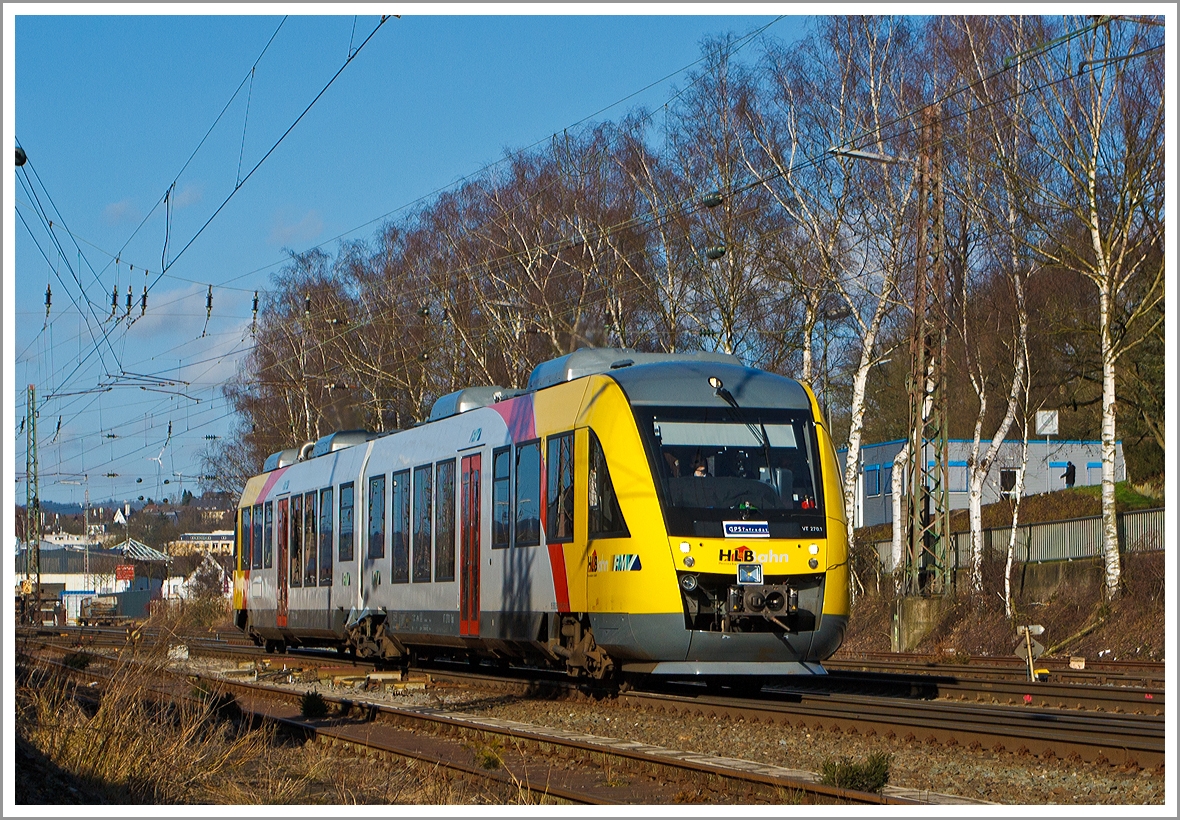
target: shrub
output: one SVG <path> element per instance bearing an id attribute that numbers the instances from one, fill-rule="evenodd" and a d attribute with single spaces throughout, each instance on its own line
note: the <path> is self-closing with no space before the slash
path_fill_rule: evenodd
<path id="1" fill-rule="evenodd" d="M 302 696 L 300 708 L 302 717 L 312 719 L 326 717 L 328 713 L 328 705 L 326 701 L 320 693 L 313 691 L 309 691 Z"/>
<path id="2" fill-rule="evenodd" d="M 870 792 L 879 792 L 888 782 L 892 758 L 890 753 L 876 752 L 869 755 L 867 761 L 857 762 L 848 757 L 826 760 L 821 767 L 821 782 L 826 785 L 851 790 Z"/>
<path id="3" fill-rule="evenodd" d="M 63 664 L 69 668 L 80 671 L 85 670 L 95 658 L 87 652 L 75 652 L 67 655 L 63 659 Z"/>

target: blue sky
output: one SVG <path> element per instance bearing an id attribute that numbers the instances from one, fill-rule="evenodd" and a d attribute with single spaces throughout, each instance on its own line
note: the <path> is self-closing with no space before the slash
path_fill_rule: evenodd
<path id="1" fill-rule="evenodd" d="M 5 133 L 28 153 L 30 164 L 6 181 L 8 270 L 6 364 L 6 416 L 15 439 L 16 501 L 24 503 L 26 385 L 35 384 L 43 401 L 38 423 L 41 498 L 81 502 L 85 474 L 92 500 L 154 496 L 194 485 L 205 436 L 226 434 L 230 423 L 219 389 L 248 347 L 252 291 L 264 288 L 289 249 L 299 253 L 321 243 L 334 254 L 338 237 L 370 239 L 384 217 L 515 151 L 590 117 L 616 120 L 638 104 L 657 109 L 685 83 L 683 72 L 607 110 L 602 110 L 700 59 L 701 38 L 752 31 L 773 22 L 767 34 L 789 41 L 803 33 L 802 17 L 674 14 L 681 7 L 644 6 L 660 15 L 544 16 L 525 6 L 523 15 L 404 15 L 387 21 L 295 128 L 179 257 L 179 253 L 380 21 L 375 15 L 305 16 L 262 16 L 44 15 L 45 6 L 5 7 L 7 79 Z M 129 327 L 109 320 L 112 286 L 120 289 L 117 316 L 123 316 L 128 284 L 134 292 L 133 317 L 138 317 L 144 283 L 152 285 L 145 315 Z M 63 262 L 35 208 L 51 209 L 56 206 L 54 233 L 70 264 Z M 171 226 L 158 204 L 173 181 Z M 167 229 L 170 268 L 157 283 Z M 45 321 L 45 285 L 53 290 L 50 322 Z M 212 314 L 206 327 L 207 286 L 214 285 Z M 107 392 L 68 395 L 104 384 L 117 385 Z M 73 275 L 77 274 L 93 307 L 86 308 Z"/>

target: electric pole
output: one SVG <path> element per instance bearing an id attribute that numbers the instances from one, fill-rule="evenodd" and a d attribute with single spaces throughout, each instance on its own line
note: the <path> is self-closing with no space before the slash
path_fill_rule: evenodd
<path id="1" fill-rule="evenodd" d="M 946 592 L 950 581 L 948 554 L 951 541 L 950 523 L 946 353 L 949 316 L 945 256 L 942 137 L 940 106 L 936 104 L 922 111 L 918 167 L 918 225 L 910 373 L 906 380 L 910 401 L 910 490 L 907 497 L 910 540 L 907 555 L 907 593 L 935 594 Z"/>
<path id="2" fill-rule="evenodd" d="M 40 607 L 41 589 L 40 566 L 41 519 L 39 499 L 36 423 L 38 413 L 36 406 L 35 385 L 29 384 L 27 398 L 26 442 L 27 446 L 26 465 L 27 488 L 26 507 L 26 579 L 31 578 L 33 586 L 33 606 L 31 620 L 36 624 L 40 619 Z"/>

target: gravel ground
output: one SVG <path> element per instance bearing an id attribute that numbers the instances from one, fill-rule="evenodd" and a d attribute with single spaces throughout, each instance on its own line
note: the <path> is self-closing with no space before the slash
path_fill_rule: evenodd
<path id="1" fill-rule="evenodd" d="M 780 766 L 818 772 L 825 760 L 844 757 L 861 760 L 877 750 L 893 754 L 890 785 L 944 793 L 997 803 L 1027 805 L 1164 805 L 1165 781 L 1162 771 L 1124 771 L 1114 767 L 1039 760 L 1034 757 L 961 748 L 927 747 L 920 743 L 851 737 L 827 731 L 804 732 L 759 724 L 719 723 L 714 719 L 644 713 L 600 703 L 530 700 L 484 691 L 471 691 L 448 685 L 431 685 L 426 692 L 389 693 L 367 692 L 363 697 L 396 705 L 424 705 L 647 743 L 673 749 L 753 760 Z M 326 695 L 358 697 L 354 690 L 314 687 Z M 206 672 L 217 671 L 217 663 L 190 661 Z M 310 685 L 291 684 L 291 688 L 308 690 Z"/>

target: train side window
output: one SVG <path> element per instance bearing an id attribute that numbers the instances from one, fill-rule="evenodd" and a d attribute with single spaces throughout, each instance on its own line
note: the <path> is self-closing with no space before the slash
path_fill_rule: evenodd
<path id="1" fill-rule="evenodd" d="M 334 541 L 332 516 L 333 508 L 333 489 L 329 487 L 320 491 L 319 562 L 319 585 L 324 586 L 331 586 L 333 578 L 332 547 Z"/>
<path id="2" fill-rule="evenodd" d="M 240 509 L 240 521 L 238 539 L 240 559 L 238 565 L 241 570 L 247 570 L 251 567 L 252 508 L 247 506 Z"/>
<path id="3" fill-rule="evenodd" d="M 456 498 L 455 463 L 454 459 L 437 463 L 435 490 L 436 495 L 435 512 L 435 581 L 453 581 L 455 572 Z"/>
<path id="4" fill-rule="evenodd" d="M 540 441 L 534 441 L 517 446 L 516 452 L 515 519 L 514 545 L 519 547 L 539 545 L 540 538 Z"/>
<path id="5" fill-rule="evenodd" d="M 390 527 L 392 536 L 391 551 L 392 564 L 390 575 L 390 583 L 408 583 L 410 574 L 410 470 L 403 470 L 393 474 L 391 521 Z"/>
<path id="6" fill-rule="evenodd" d="M 431 565 L 432 477 L 431 465 L 415 467 L 413 485 L 413 534 L 412 583 L 430 582 Z"/>
<path id="7" fill-rule="evenodd" d="M 253 517 L 252 554 L 251 567 L 254 569 L 262 569 L 263 542 L 263 530 L 262 507 L 261 503 L 253 506 Z"/>
<path id="8" fill-rule="evenodd" d="M 368 498 L 368 523 L 367 532 L 368 538 L 367 559 L 380 559 L 385 557 L 385 521 L 386 479 L 385 475 L 372 476 L 369 481 Z"/>
<path id="9" fill-rule="evenodd" d="M 589 538 L 629 537 L 629 532 L 620 508 L 600 441 L 594 431 L 589 430 L 588 510 L 588 534 Z"/>
<path id="10" fill-rule="evenodd" d="M 304 577 L 304 584 L 307 588 L 316 586 L 317 580 L 317 560 L 318 556 L 317 539 L 316 491 L 306 492 L 304 503 L 304 513 L 305 517 L 304 528 L 304 556 L 305 560 Z"/>
<path id="11" fill-rule="evenodd" d="M 294 588 L 302 586 L 302 556 L 303 534 L 302 495 L 295 493 L 290 498 L 290 526 L 291 534 L 289 546 L 289 573 L 288 577 L 289 585 Z"/>
<path id="12" fill-rule="evenodd" d="M 354 486 L 352 481 L 340 485 L 339 512 L 339 527 L 338 560 L 342 563 L 354 560 Z"/>
<path id="13" fill-rule="evenodd" d="M 510 447 L 498 448 L 493 452 L 492 549 L 509 547 L 511 536 L 511 479 L 510 474 L 511 456 Z"/>
<path id="14" fill-rule="evenodd" d="M 574 465 L 573 432 L 547 437 L 547 459 L 546 463 L 547 485 L 545 528 L 547 543 L 565 543 L 573 540 L 574 511 Z"/>
<path id="15" fill-rule="evenodd" d="M 267 501 L 264 506 L 263 560 L 263 568 L 268 569 L 273 568 L 273 550 L 274 520 L 273 516 L 274 512 L 272 501 Z"/>

